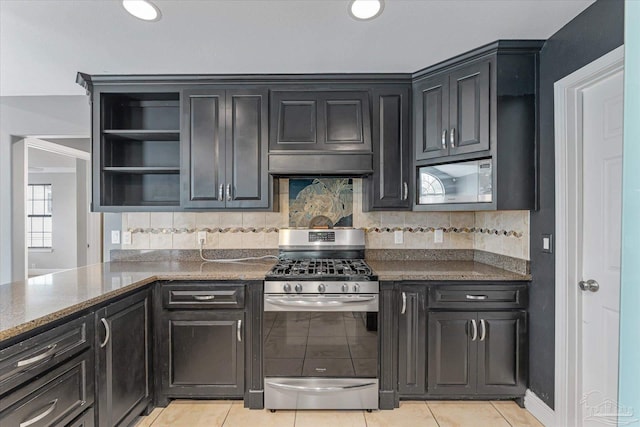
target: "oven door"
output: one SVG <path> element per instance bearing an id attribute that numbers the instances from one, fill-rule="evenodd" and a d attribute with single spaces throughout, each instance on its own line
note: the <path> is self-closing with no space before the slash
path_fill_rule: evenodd
<path id="1" fill-rule="evenodd" d="M 317 295 L 284 295 L 266 294 L 264 298 L 264 369 L 265 377 L 278 377 L 297 378 L 301 377 L 336 378 L 376 378 L 378 362 L 378 337 L 377 324 L 378 294 L 336 295 L 327 294 Z"/>

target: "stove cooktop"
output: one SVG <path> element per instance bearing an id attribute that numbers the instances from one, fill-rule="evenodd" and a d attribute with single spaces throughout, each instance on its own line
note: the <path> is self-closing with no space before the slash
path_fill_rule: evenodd
<path id="1" fill-rule="evenodd" d="M 319 279 L 326 280 L 330 279 L 346 281 L 353 280 L 378 280 L 371 269 L 363 259 L 281 259 L 266 275 L 266 280 L 317 280 Z"/>

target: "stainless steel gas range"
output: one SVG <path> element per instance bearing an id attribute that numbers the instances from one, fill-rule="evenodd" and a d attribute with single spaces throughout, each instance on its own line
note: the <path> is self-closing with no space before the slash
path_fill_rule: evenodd
<path id="1" fill-rule="evenodd" d="M 364 231 L 351 229 L 313 230 L 288 229 L 280 231 L 279 246 L 281 259 L 266 276 L 264 300 L 264 338 L 265 408 L 270 409 L 378 409 L 378 341 L 377 322 L 379 285 L 376 277 L 364 260 Z"/>

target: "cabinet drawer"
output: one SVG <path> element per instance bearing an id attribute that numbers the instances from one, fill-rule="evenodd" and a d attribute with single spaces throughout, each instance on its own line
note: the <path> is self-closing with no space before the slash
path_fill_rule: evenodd
<path id="1" fill-rule="evenodd" d="M 91 351 L 86 351 L 81 355 L 60 366 L 47 374 L 21 388 L 17 389 L 0 400 L 0 425 L 28 427 L 62 425 L 66 425 L 88 408 L 94 402 L 93 381 L 93 359 Z"/>
<path id="2" fill-rule="evenodd" d="M 40 334 L 0 351 L 0 395 L 5 393 L 28 380 L 89 347 L 92 334 L 93 324 L 90 320 L 90 316 L 85 316 Z"/>
<path id="3" fill-rule="evenodd" d="M 429 309 L 456 309 L 454 308 L 479 310 L 490 309 L 509 309 L 526 308 L 527 304 L 527 285 L 506 285 L 486 286 L 482 285 L 470 286 L 446 286 L 432 286 L 429 295 Z"/>
<path id="4" fill-rule="evenodd" d="M 239 309 L 244 307 L 244 299 L 245 285 L 241 284 L 226 284 L 206 283 L 202 284 L 192 283 L 181 283 L 181 284 L 162 285 L 162 299 L 164 308 L 173 309 L 183 309 L 187 308 L 196 309 Z"/>

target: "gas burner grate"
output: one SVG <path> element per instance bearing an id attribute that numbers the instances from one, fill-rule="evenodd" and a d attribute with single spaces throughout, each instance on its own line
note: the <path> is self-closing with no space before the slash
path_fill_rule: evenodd
<path id="1" fill-rule="evenodd" d="M 372 269 L 361 259 L 281 259 L 266 276 L 273 278 L 309 278 L 320 277 L 324 278 L 328 277 L 345 278 L 356 276 L 360 277 L 372 275 Z"/>

